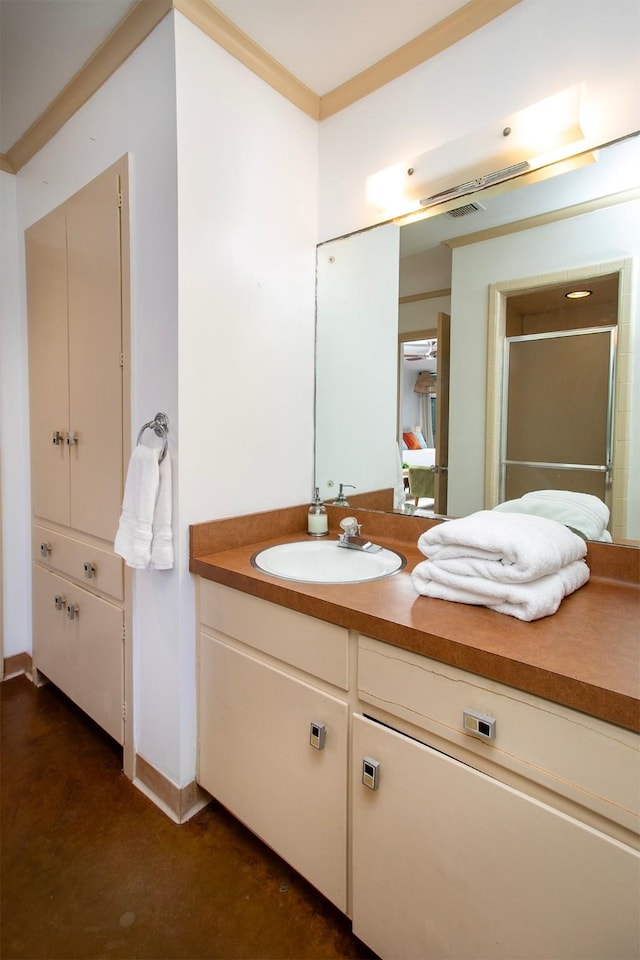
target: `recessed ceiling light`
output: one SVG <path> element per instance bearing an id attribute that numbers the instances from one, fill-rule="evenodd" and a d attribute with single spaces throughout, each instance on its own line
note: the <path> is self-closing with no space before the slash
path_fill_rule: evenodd
<path id="1" fill-rule="evenodd" d="M 565 294 L 565 297 L 569 299 L 580 299 L 585 298 L 591 295 L 593 291 L 589 290 L 574 290 L 576 291 L 569 292 Z"/>

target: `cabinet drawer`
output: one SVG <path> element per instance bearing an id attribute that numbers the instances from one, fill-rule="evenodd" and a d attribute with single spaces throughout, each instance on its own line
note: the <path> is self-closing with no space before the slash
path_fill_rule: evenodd
<path id="1" fill-rule="evenodd" d="M 123 600 L 124 594 L 123 562 L 121 558 L 112 553 L 88 543 L 35 524 L 32 532 L 33 559 L 48 569 L 66 575 L 80 582 L 89 589 L 95 589 L 112 597 L 117 600 Z M 50 549 L 46 555 L 41 554 L 41 544 L 49 545 Z M 85 564 L 90 565 L 91 577 L 85 573 Z"/>
<path id="2" fill-rule="evenodd" d="M 65 578 L 34 565 L 33 572 L 33 653 L 34 667 L 39 670 L 116 740 L 123 744 L 124 662 L 123 639 L 124 614 L 121 608 L 90 593 Z M 74 615 L 71 619 L 67 613 L 67 603 L 74 607 Z M 58 609 L 55 597 L 61 597 Z"/>
<path id="3" fill-rule="evenodd" d="M 635 733 L 531 695 L 367 637 L 359 637 L 358 692 L 361 699 L 554 790 L 634 830 L 638 830 L 640 807 L 640 737 Z M 467 708 L 496 719 L 495 739 L 487 743 L 466 733 L 463 727 L 463 712 Z"/>
<path id="4" fill-rule="evenodd" d="M 200 620 L 204 625 L 285 662 L 344 690 L 348 689 L 348 632 L 345 628 L 334 625 L 210 581 L 200 579 Z"/>

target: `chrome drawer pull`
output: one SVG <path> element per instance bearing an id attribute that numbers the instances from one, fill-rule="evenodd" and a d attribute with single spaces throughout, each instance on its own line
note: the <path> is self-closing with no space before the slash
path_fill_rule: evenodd
<path id="1" fill-rule="evenodd" d="M 84 577 L 87 579 L 91 579 L 95 576 L 96 569 L 95 565 L 90 562 L 85 562 L 83 565 Z"/>
<path id="2" fill-rule="evenodd" d="M 496 734 L 496 722 L 495 718 L 490 717 L 473 710 L 468 709 L 463 711 L 463 726 L 465 731 L 484 740 L 489 741 L 495 740 Z"/>
<path id="3" fill-rule="evenodd" d="M 310 745 L 318 750 L 324 750 L 326 734 L 326 725 L 322 723 L 312 722 L 310 724 Z"/>
<path id="4" fill-rule="evenodd" d="M 52 547 L 50 543 L 45 542 L 41 542 L 39 548 L 41 557 L 46 558 L 50 555 L 52 551 Z"/>
<path id="5" fill-rule="evenodd" d="M 66 604 L 66 598 L 61 595 L 56 595 L 54 598 L 55 609 L 59 611 L 64 609 Z"/>
<path id="6" fill-rule="evenodd" d="M 68 619 L 72 620 L 76 618 L 79 614 L 79 610 L 78 606 L 77 606 L 72 603 L 68 603 L 66 608 L 67 614 Z"/>
<path id="7" fill-rule="evenodd" d="M 375 790 L 379 789 L 380 777 L 380 763 L 374 759 L 368 756 L 363 758 L 362 765 L 362 783 L 371 790 Z"/>

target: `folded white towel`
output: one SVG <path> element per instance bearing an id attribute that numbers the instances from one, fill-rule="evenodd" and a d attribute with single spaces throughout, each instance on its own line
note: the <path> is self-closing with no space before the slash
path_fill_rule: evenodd
<path id="1" fill-rule="evenodd" d="M 607 528 L 609 522 L 610 512 L 605 503 L 596 496 L 572 491 L 556 490 L 538 490 L 527 493 L 522 497 L 499 504 L 493 509 L 503 512 L 527 513 L 552 519 L 567 526 L 589 540 L 611 542 L 611 536 Z"/>
<path id="2" fill-rule="evenodd" d="M 152 526 L 159 485 L 158 449 L 138 444 L 133 450 L 128 467 L 121 515 L 114 543 L 114 551 L 123 558 L 128 566 L 138 569 L 145 569 L 149 566 L 153 533 Z"/>
<path id="3" fill-rule="evenodd" d="M 168 453 L 159 465 L 159 486 L 152 526 L 153 537 L 151 546 L 150 567 L 157 570 L 173 569 L 174 557 L 171 520 L 172 516 L 172 501 L 171 468 L 170 458 Z"/>
<path id="4" fill-rule="evenodd" d="M 420 536 L 417 546 L 425 556 L 436 561 L 464 558 L 491 561 L 496 563 L 492 579 L 519 582 L 538 579 L 554 572 L 574 561 L 583 559 L 587 550 L 585 541 L 557 521 L 531 515 L 485 511 L 481 511 L 462 518 L 444 522 L 431 528 Z"/>
<path id="5" fill-rule="evenodd" d="M 418 564 L 411 574 L 414 586 L 418 593 L 424 596 L 456 602 L 485 606 L 500 613 L 510 615 L 524 621 L 532 621 L 555 613 L 564 597 L 575 591 L 589 580 L 590 572 L 587 564 L 581 560 L 574 561 L 554 572 L 535 580 L 521 583 L 506 583 L 469 575 L 458 575 L 448 568 L 449 561 L 443 562 L 426 560 Z"/>

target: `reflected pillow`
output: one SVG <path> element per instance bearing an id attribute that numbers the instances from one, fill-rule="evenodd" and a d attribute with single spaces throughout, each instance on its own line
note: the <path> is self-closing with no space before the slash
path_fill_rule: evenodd
<path id="1" fill-rule="evenodd" d="M 406 445 L 406 449 L 413 450 L 418 450 L 422 448 L 424 444 L 424 441 L 422 445 L 415 433 L 411 432 L 404 432 L 403 435 L 403 440 Z"/>

